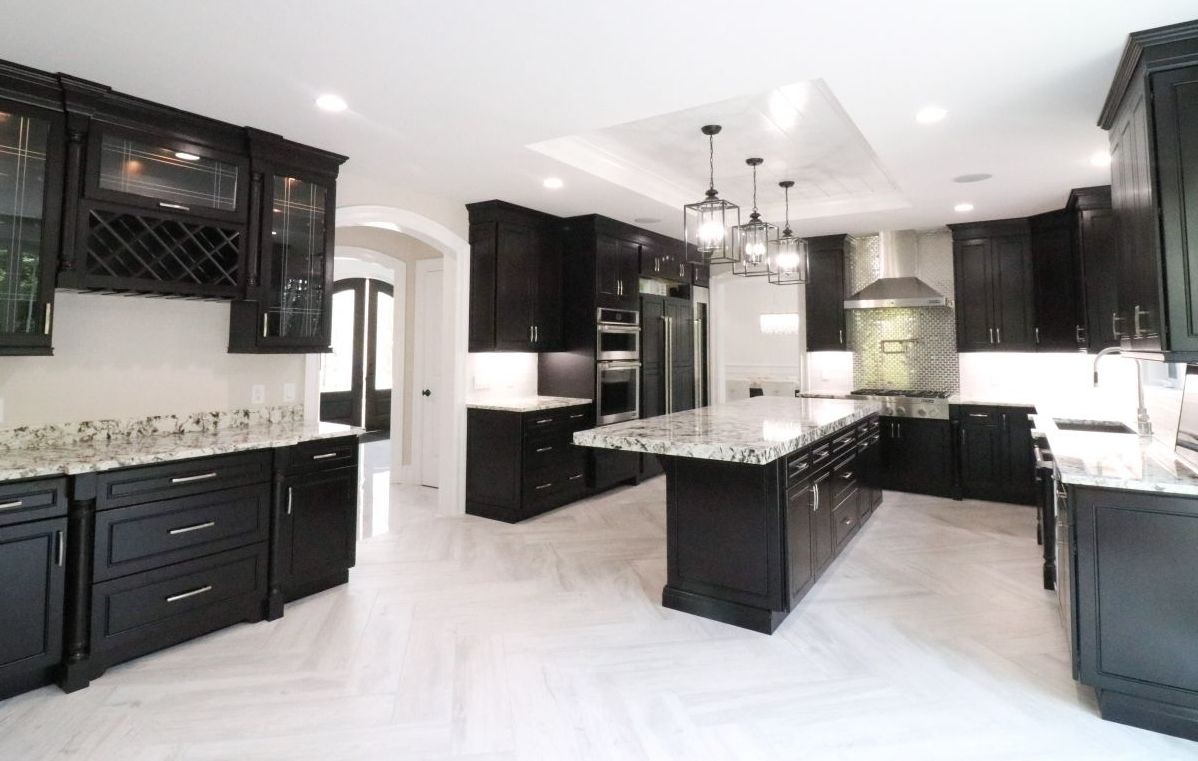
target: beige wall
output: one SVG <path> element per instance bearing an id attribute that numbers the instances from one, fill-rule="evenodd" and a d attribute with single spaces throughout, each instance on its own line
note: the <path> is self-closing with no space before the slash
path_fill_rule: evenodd
<path id="1" fill-rule="evenodd" d="M 404 423 L 401 441 L 392 443 L 400 447 L 398 464 L 411 465 L 413 404 L 417 391 L 413 387 L 413 376 L 415 341 L 415 268 L 408 266 L 406 275 L 404 293 L 395 295 L 402 305 L 404 325 L 403 335 L 396 340 L 403 340 L 403 383 L 402 416 Z M 337 246 L 364 249 L 378 253 L 389 259 L 411 264 L 418 260 L 440 258 L 441 254 L 431 247 L 409 236 L 389 230 L 361 226 L 340 228 L 337 233 Z"/>
<path id="2" fill-rule="evenodd" d="M 229 303 L 87 294 L 59 291 L 56 295 L 53 357 L 0 357 L 0 397 L 3 401 L 3 426 L 207 411 L 251 406 L 251 385 L 264 384 L 267 404 L 283 404 L 283 385 L 295 383 L 297 401 L 303 398 L 304 364 L 303 356 L 237 355 L 227 353 Z"/>

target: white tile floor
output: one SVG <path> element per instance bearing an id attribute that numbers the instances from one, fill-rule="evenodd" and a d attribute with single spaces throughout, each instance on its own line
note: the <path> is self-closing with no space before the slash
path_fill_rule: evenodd
<path id="1" fill-rule="evenodd" d="M 364 537 L 349 585 L 291 605 L 280 622 L 242 625 L 112 670 L 86 690 L 69 696 L 49 687 L 0 704 L 0 760 L 177 761 L 207 759 L 385 759 L 556 760 L 946 759 L 1144 760 L 1198 759 L 1198 745 L 1099 720 L 1090 693 L 1070 680 L 1054 597 L 1041 589 L 1032 509 L 894 494 L 773 638 L 660 608 L 664 575 L 664 481 L 609 493 L 517 526 L 437 514 L 433 490 L 398 487 L 374 491 L 363 511 Z M 367 452 L 365 472 L 381 472 Z"/>

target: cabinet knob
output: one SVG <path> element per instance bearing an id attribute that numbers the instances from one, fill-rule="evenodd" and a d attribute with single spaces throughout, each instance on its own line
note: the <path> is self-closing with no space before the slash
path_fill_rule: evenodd
<path id="1" fill-rule="evenodd" d="M 426 388 L 421 391 L 421 395 L 425 397 L 430 397 L 431 395 L 431 390 Z"/>

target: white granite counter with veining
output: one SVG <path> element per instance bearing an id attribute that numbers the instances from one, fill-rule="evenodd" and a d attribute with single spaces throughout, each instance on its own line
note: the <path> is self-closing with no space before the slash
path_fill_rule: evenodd
<path id="1" fill-rule="evenodd" d="M 880 405 L 873 402 L 841 400 L 776 397 L 756 397 L 677 413 L 605 426 L 575 433 L 574 443 L 581 446 L 752 464 L 767 464 L 880 411 Z"/>
<path id="2" fill-rule="evenodd" d="M 1035 408 L 1036 404 L 1025 401 L 1007 398 L 1001 399 L 994 398 L 986 399 L 979 396 L 963 396 L 960 394 L 952 394 L 948 400 L 951 405 L 969 405 L 999 407 L 1022 408 Z"/>
<path id="3" fill-rule="evenodd" d="M 1065 484 L 1193 496 L 1198 496 L 1198 475 L 1174 454 L 1172 448 L 1155 439 L 1141 437 L 1133 433 L 1101 433 L 1058 429 L 1051 414 L 1032 415 L 1034 433 L 1047 437 L 1061 479 Z M 1078 415 L 1058 415 L 1061 419 L 1080 420 Z M 1108 420 L 1110 417 L 1094 416 L 1093 420 Z"/>
<path id="4" fill-rule="evenodd" d="M 201 431 L 163 432 L 118 437 L 68 438 L 25 441 L 9 448 L 0 448 L 0 482 L 46 476 L 104 471 L 119 468 L 259 449 L 290 446 L 305 441 L 360 434 L 361 429 L 345 425 L 298 419 L 253 423 L 249 425 Z"/>
<path id="5" fill-rule="evenodd" d="M 468 409 L 477 409 L 518 412 L 527 412 L 542 411 L 581 405 L 590 404 L 593 400 L 584 398 L 559 397 L 547 396 L 531 396 L 525 397 L 475 400 L 468 401 L 466 405 Z"/>

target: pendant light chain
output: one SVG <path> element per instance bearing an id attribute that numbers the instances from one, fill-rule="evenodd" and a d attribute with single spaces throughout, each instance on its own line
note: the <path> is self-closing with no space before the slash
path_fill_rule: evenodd
<path id="1" fill-rule="evenodd" d="M 757 194 L 756 176 L 757 170 L 757 164 L 752 164 L 753 186 L 753 191 L 752 195 L 753 201 L 753 212 L 758 213 Z"/>
<path id="2" fill-rule="evenodd" d="M 714 134 L 709 134 L 709 190 L 714 192 Z"/>

